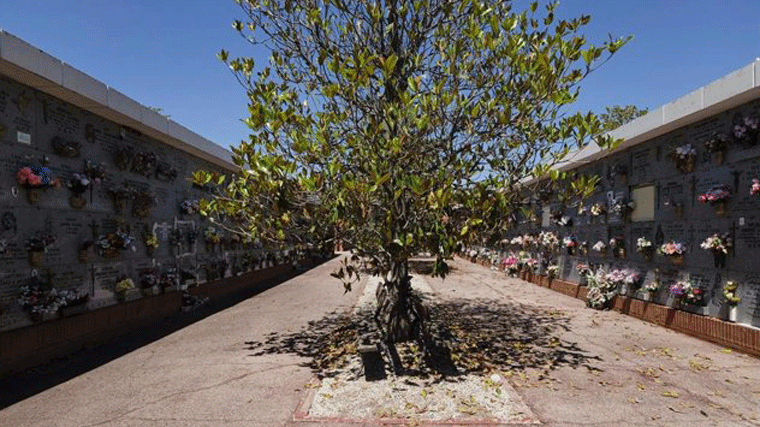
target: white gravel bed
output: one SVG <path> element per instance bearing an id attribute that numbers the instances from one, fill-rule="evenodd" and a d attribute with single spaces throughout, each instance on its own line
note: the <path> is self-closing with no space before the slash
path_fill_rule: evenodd
<path id="1" fill-rule="evenodd" d="M 347 366 L 334 377 L 324 379 L 315 391 L 308 413 L 310 419 L 325 418 L 350 420 L 389 419 L 417 420 L 422 422 L 471 421 L 488 421 L 496 423 L 536 423 L 536 418 L 503 376 L 495 373 L 489 377 L 469 375 L 442 378 L 396 377 L 390 376 L 383 380 L 369 382 L 364 379 L 360 358 L 356 354 Z M 380 282 L 378 278 L 370 277 L 358 302 L 354 313 L 375 308 L 375 289 Z M 422 277 L 413 276 L 412 286 L 427 297 L 434 298 L 434 291 Z"/>

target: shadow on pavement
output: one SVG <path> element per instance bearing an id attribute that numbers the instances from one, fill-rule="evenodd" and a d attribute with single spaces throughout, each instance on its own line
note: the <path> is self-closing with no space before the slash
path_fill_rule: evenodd
<path id="1" fill-rule="evenodd" d="M 425 301 L 431 313 L 431 332 L 436 342 L 442 343 L 451 351 L 444 356 L 454 361 L 457 374 L 447 380 L 455 380 L 456 376 L 469 373 L 518 372 L 528 369 L 540 369 L 546 372 L 562 367 L 583 367 L 589 370 L 598 370 L 592 363 L 602 360 L 597 356 L 593 356 L 573 342 L 568 342 L 559 338 L 560 333 L 569 329 L 569 318 L 560 312 L 534 308 L 496 300 L 484 299 L 457 299 L 443 302 Z M 272 333 L 262 341 L 250 341 L 245 343 L 252 356 L 271 354 L 293 354 L 310 359 L 302 365 L 308 367 L 319 377 L 333 377 L 347 368 L 351 359 L 358 360 L 356 344 L 360 337 L 376 333 L 371 311 L 365 311 L 353 316 L 334 312 L 298 331 L 290 333 Z M 398 346 L 407 375 L 424 377 L 444 374 L 423 364 L 415 344 L 406 343 Z"/>
<path id="2" fill-rule="evenodd" d="M 45 364 L 9 374 L 0 378 L 0 410 L 85 373 L 175 332 L 183 328 L 230 307 L 297 276 L 306 272 L 294 270 L 286 274 L 281 275 L 262 282 L 253 289 L 249 289 L 226 297 L 217 299 L 190 313 L 177 312 L 176 314 L 148 325 L 142 326 L 138 329 L 103 342 L 85 347 L 74 353 L 53 360 Z"/>

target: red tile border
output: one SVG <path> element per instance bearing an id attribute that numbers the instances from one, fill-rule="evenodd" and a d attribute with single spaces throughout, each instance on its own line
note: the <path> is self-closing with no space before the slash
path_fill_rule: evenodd
<path id="1" fill-rule="evenodd" d="M 760 330 L 740 324 L 733 323 L 660 305 L 655 303 L 640 300 L 627 296 L 617 295 L 613 301 L 613 309 L 624 314 L 686 334 L 694 337 L 756 356 L 760 356 Z M 558 279 L 549 279 L 545 276 L 521 274 L 521 278 L 529 282 L 578 299 L 586 299 L 587 288 L 578 284 Z"/>

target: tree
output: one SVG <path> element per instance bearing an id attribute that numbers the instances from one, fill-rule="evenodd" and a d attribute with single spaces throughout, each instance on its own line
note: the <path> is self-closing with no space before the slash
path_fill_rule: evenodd
<path id="1" fill-rule="evenodd" d="M 633 105 L 622 106 L 617 105 L 610 107 L 606 107 L 606 113 L 599 114 L 600 120 L 603 122 L 605 131 L 610 131 L 630 122 L 639 117 L 644 115 L 648 112 L 648 108 L 639 108 Z"/>
<path id="2" fill-rule="evenodd" d="M 428 356 L 430 351 L 425 308 L 410 288 L 409 259 L 422 250 L 435 255 L 433 275 L 446 276 L 447 261 L 463 242 L 509 228 L 508 214 L 520 206 L 525 177 L 545 176 L 562 155 L 596 138 L 603 147 L 613 142 L 603 134 L 602 122 L 592 113 L 570 113 L 567 108 L 578 96 L 580 82 L 601 62 L 618 50 L 628 39 L 610 39 L 594 47 L 579 32 L 591 17 L 557 21 L 554 4 L 531 4 L 528 11 L 514 12 L 510 1 L 441 0 L 239 0 L 246 18 L 232 24 L 248 41 L 271 50 L 270 63 L 258 67 L 250 57 L 231 58 L 225 50 L 218 54 L 248 91 L 250 116 L 245 120 L 251 131 L 250 139 L 233 148 L 234 162 L 242 169 L 230 178 L 199 171 L 194 176 L 196 183 L 217 185 L 217 195 L 201 205 L 207 214 L 224 213 L 243 217 L 236 230 L 278 240 L 300 239 L 296 224 L 324 237 L 331 231 L 354 247 L 356 254 L 367 261 L 371 273 L 385 278 L 378 292 L 377 324 L 389 349 L 396 342 L 417 339 Z M 335 274 L 349 290 L 359 271 L 347 261 Z"/>

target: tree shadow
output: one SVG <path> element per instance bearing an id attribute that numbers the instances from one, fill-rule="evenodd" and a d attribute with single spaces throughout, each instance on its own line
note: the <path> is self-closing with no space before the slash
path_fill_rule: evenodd
<path id="1" fill-rule="evenodd" d="M 422 361 L 421 354 L 415 343 L 405 343 L 397 345 L 405 370 L 404 374 L 410 377 L 444 376 L 450 381 L 461 375 L 540 369 L 546 372 L 565 367 L 600 370 L 592 365 L 602 359 L 583 349 L 576 343 L 561 338 L 561 333 L 569 330 L 569 318 L 560 312 L 491 299 L 456 299 L 442 302 L 426 299 L 426 304 L 431 314 L 430 331 L 439 348 L 433 354 L 435 360 Z M 359 376 L 357 369 L 359 357 L 356 344 L 370 338 L 376 342 L 380 341 L 370 309 L 352 316 L 334 312 L 319 320 L 311 322 L 300 331 L 286 333 L 272 332 L 263 341 L 250 341 L 245 343 L 252 356 L 272 354 L 293 354 L 309 359 L 301 365 L 308 367 L 320 378 L 333 377 L 348 370 Z M 453 363 L 455 369 L 452 373 L 447 358 Z"/>

